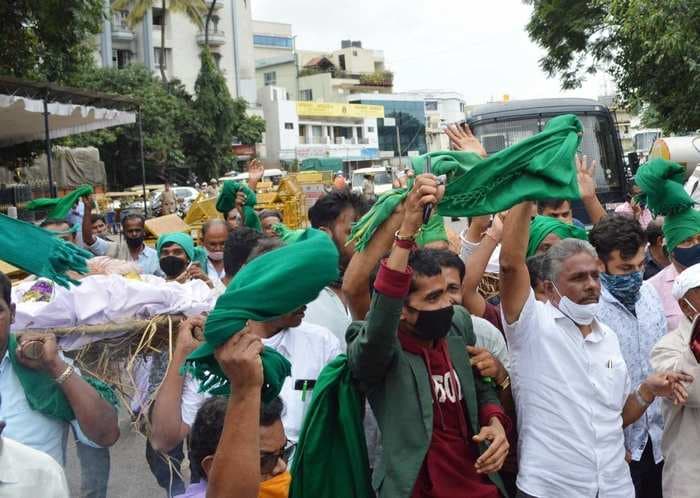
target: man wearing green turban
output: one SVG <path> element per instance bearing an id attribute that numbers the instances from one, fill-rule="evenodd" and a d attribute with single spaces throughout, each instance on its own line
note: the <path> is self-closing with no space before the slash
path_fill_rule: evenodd
<path id="1" fill-rule="evenodd" d="M 640 167 L 635 176 L 635 181 L 641 190 L 640 199 L 646 202 L 653 214 L 665 216 L 662 229 L 671 264 L 648 280 L 655 288 L 660 296 L 666 314 L 669 331 L 673 331 L 680 325 L 683 314 L 678 303 L 672 296 L 672 289 L 675 279 L 683 270 L 700 262 L 700 212 L 694 208 L 695 203 L 684 189 L 685 168 L 677 163 L 658 158 L 646 163 Z"/>
<path id="2" fill-rule="evenodd" d="M 157 239 L 156 250 L 159 256 L 160 267 L 166 276 L 166 280 L 182 282 L 193 279 L 200 279 L 213 288 L 213 284 L 206 273 L 207 253 L 205 249 L 195 246 L 193 239 L 188 235 L 179 231 L 162 235 Z"/>
<path id="3" fill-rule="evenodd" d="M 551 217 L 538 215 L 531 221 L 530 228 L 530 235 L 527 250 L 527 257 L 529 257 L 547 252 L 547 250 L 561 240 L 568 238 L 574 238 L 582 240 L 587 240 L 586 231 L 572 224 L 568 224 Z"/>

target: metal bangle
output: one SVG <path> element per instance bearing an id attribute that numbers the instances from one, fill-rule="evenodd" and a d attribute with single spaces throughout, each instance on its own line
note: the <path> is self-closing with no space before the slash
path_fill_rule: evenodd
<path id="1" fill-rule="evenodd" d="M 635 390 L 635 394 L 636 400 L 642 407 L 646 408 L 654 401 L 649 402 L 645 400 L 643 396 L 641 394 L 640 389 L 641 385 Z"/>
<path id="2" fill-rule="evenodd" d="M 75 371 L 74 367 L 72 365 L 68 365 L 61 375 L 56 378 L 55 382 L 59 385 L 63 384 Z"/>
<path id="3" fill-rule="evenodd" d="M 506 376 L 505 380 L 501 383 L 499 385 L 500 389 L 504 391 L 509 387 L 511 383 L 510 378 L 509 376 Z"/>

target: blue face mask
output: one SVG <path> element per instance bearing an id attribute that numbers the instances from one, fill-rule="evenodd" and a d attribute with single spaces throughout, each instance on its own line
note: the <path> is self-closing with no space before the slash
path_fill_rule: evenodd
<path id="1" fill-rule="evenodd" d="M 700 244 L 697 244 L 687 248 L 682 248 L 676 247 L 672 252 L 673 259 L 685 267 L 688 268 L 700 262 Z"/>
<path id="2" fill-rule="evenodd" d="M 631 310 L 634 310 L 634 306 L 639 297 L 639 292 L 643 282 L 643 272 L 640 271 L 622 275 L 614 275 L 604 272 L 599 275 L 602 283 L 607 290 L 626 307 Z"/>

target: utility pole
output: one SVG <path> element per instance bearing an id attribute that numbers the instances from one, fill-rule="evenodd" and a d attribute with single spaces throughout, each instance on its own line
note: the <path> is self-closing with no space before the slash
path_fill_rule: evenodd
<path id="1" fill-rule="evenodd" d="M 397 143 L 397 151 L 399 159 L 401 158 L 401 151 L 400 132 L 399 127 L 398 114 L 395 122 L 395 126 Z"/>

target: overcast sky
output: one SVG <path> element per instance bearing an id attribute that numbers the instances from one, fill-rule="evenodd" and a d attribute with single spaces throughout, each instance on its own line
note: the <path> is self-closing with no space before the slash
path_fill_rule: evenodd
<path id="1" fill-rule="evenodd" d="M 548 79 L 537 63 L 545 52 L 529 39 L 525 29 L 532 8 L 519 0 L 253 0 L 253 19 L 290 23 L 300 50 L 331 50 L 339 48 L 341 39 L 361 40 L 364 48 L 384 50 L 386 66 L 394 72 L 394 91 L 408 91 L 420 89 L 439 89 L 454 90 L 463 94 L 468 104 L 479 104 L 506 94 L 512 99 L 569 96 L 596 98 L 604 93 L 613 89 L 610 79 L 601 75 L 589 79 L 579 90 L 562 92 L 558 79 Z"/>

